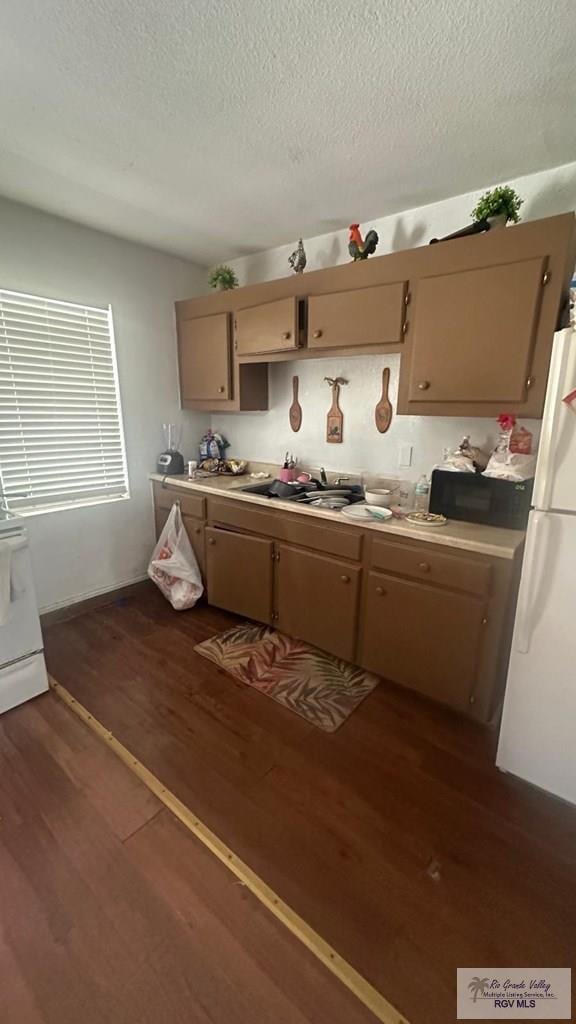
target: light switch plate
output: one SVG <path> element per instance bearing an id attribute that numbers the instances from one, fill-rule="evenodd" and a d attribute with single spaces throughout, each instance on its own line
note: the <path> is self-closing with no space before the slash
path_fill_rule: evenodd
<path id="1" fill-rule="evenodd" d="M 408 468 L 412 465 L 413 447 L 412 445 L 401 445 L 399 449 L 399 455 L 398 464 L 399 468 Z"/>

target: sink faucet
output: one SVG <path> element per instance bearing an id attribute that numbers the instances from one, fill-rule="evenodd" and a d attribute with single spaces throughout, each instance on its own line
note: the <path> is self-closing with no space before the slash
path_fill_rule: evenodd
<path id="1" fill-rule="evenodd" d="M 337 478 L 336 477 L 335 484 L 338 485 L 347 482 L 350 480 L 350 476 L 342 476 Z"/>

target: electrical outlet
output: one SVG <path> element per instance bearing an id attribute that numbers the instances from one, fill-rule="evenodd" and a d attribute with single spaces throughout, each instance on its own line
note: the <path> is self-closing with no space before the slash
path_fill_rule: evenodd
<path id="1" fill-rule="evenodd" d="M 408 468 L 412 465 L 413 447 L 412 445 L 400 445 L 398 463 L 399 468 Z"/>

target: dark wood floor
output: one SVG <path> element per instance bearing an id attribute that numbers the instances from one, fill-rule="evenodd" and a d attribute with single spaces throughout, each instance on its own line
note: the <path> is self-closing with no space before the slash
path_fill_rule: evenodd
<path id="1" fill-rule="evenodd" d="M 127 770 L 111 752 L 51 693 L 0 718 L 0 1021 L 4 1024 L 261 1024 L 374 1024 L 374 1018 L 319 963 Z"/>
<path id="2" fill-rule="evenodd" d="M 457 966 L 572 966 L 576 928 L 576 811 L 494 768 L 495 733 L 383 683 L 336 734 L 326 735 L 249 688 L 238 684 L 194 652 L 194 645 L 237 620 L 208 607 L 175 614 L 152 586 L 145 584 L 130 599 L 51 626 L 45 633 L 49 670 L 129 748 L 415 1024 L 447 1024 L 455 1019 L 455 974 Z"/>

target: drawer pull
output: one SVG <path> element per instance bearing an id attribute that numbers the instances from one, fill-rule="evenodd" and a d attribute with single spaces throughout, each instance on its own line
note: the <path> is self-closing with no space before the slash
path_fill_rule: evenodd
<path id="1" fill-rule="evenodd" d="M 385 589 L 381 586 L 377 586 L 376 589 L 376 593 L 380 596 L 384 596 L 386 593 Z"/>
<path id="2" fill-rule="evenodd" d="M 350 577 L 347 575 L 342 575 L 340 578 L 343 583 L 349 583 L 350 581 Z"/>
<path id="3" fill-rule="evenodd" d="M 218 389 L 218 393 L 224 393 L 225 391 L 225 387 L 223 386 L 219 386 Z"/>
<path id="4" fill-rule="evenodd" d="M 208 544 L 213 545 L 215 544 L 215 539 L 211 537 L 209 537 L 208 540 Z"/>
<path id="5" fill-rule="evenodd" d="M 431 567 L 429 563 L 428 563 L 424 561 L 419 563 L 418 562 L 418 567 L 421 571 L 425 572 L 429 572 Z"/>
<path id="6" fill-rule="evenodd" d="M 196 527 L 195 530 L 195 534 L 200 535 L 202 531 L 202 528 L 200 527 Z"/>
<path id="7" fill-rule="evenodd" d="M 318 329 L 313 332 L 313 339 L 317 339 L 321 338 L 323 333 L 322 330 Z"/>
<path id="8" fill-rule="evenodd" d="M 420 381 L 417 386 L 419 390 L 423 391 L 428 390 L 430 386 L 430 382 L 428 381 Z"/>
<path id="9" fill-rule="evenodd" d="M 291 332 L 287 331 L 285 332 L 283 332 L 281 336 L 282 340 L 289 340 L 291 336 Z"/>

